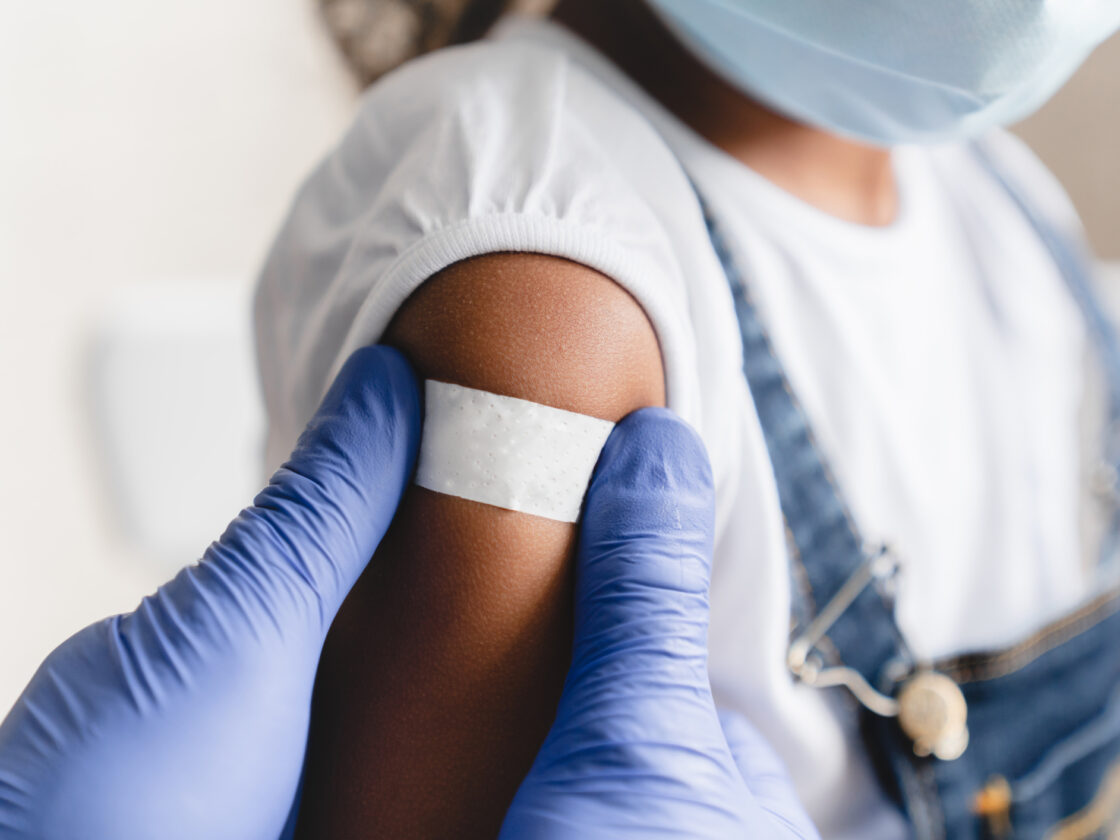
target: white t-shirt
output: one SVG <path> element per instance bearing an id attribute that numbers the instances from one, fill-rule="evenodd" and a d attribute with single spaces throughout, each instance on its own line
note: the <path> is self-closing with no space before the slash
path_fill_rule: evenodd
<path id="1" fill-rule="evenodd" d="M 720 702 L 749 715 L 784 756 L 804 801 L 826 837 L 893 838 L 908 833 L 873 781 L 841 689 L 821 691 L 793 683 L 785 665 L 790 616 L 787 546 L 769 457 L 741 368 L 740 337 L 728 287 L 682 167 L 693 177 L 718 217 L 783 362 L 865 537 L 893 545 L 904 564 L 897 621 L 917 655 L 936 657 L 1012 643 L 1079 604 L 1089 595 L 1082 478 L 1087 343 L 1082 320 L 1047 252 L 1009 198 L 961 147 L 900 147 L 894 156 L 902 213 L 890 227 L 872 228 L 837 220 L 783 191 L 687 128 L 589 45 L 554 22 L 510 16 L 483 42 L 441 51 L 396 70 L 367 91 L 353 127 L 301 190 L 261 277 L 256 310 L 261 372 L 270 420 L 268 459 L 274 467 L 287 454 L 340 364 L 355 348 L 377 341 L 395 311 L 421 282 L 454 261 L 488 252 L 518 250 L 559 255 L 594 267 L 628 289 L 644 308 L 660 339 L 669 405 L 701 432 L 713 461 L 718 503 L 710 643 L 712 682 Z M 1061 229 L 1080 236 L 1078 219 L 1060 189 L 1024 146 L 1002 133 L 994 138 L 1007 165 Z"/>

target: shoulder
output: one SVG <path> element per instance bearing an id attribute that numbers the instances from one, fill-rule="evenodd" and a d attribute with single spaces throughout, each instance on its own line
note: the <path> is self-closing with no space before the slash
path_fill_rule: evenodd
<path id="1" fill-rule="evenodd" d="M 950 175 L 957 189 L 975 195 L 978 190 L 994 190 L 1003 196 L 1007 189 L 996 179 L 1005 179 L 1028 202 L 1040 217 L 1074 242 L 1085 243 L 1085 232 L 1077 210 L 1059 180 L 1023 139 L 1004 129 L 994 129 L 972 143 L 959 144 L 938 149 L 932 153 L 944 171 Z M 979 148 L 994 166 L 995 172 L 977 154 Z"/>
<path id="2" fill-rule="evenodd" d="M 1024 140 L 1008 131 L 996 130 L 986 140 L 1008 175 L 1023 189 L 1026 196 L 1052 224 L 1074 240 L 1084 240 L 1085 234 L 1080 216 L 1064 187 L 1056 176 Z"/>
<path id="3" fill-rule="evenodd" d="M 515 214 L 625 234 L 630 230 L 655 231 L 658 222 L 647 201 L 650 173 L 664 163 L 665 148 L 661 137 L 630 103 L 560 50 L 534 41 L 488 40 L 441 50 L 408 63 L 379 80 L 364 96 L 356 120 L 334 155 L 338 169 L 345 172 L 351 189 L 373 201 L 373 209 L 400 215 L 408 233 L 419 234 L 481 217 Z"/>
<path id="4" fill-rule="evenodd" d="M 651 196 L 657 173 L 672 163 L 658 134 L 623 100 L 557 49 L 512 40 L 477 43 L 443 50 L 408 63 L 379 81 L 365 94 L 353 125 L 337 147 L 307 179 L 273 245 L 258 284 L 255 305 L 259 367 L 270 421 L 269 458 L 281 458 L 349 352 L 380 339 L 407 298 L 441 271 L 480 289 L 494 280 L 473 269 L 476 258 L 503 253 L 549 255 L 553 268 L 521 274 L 522 287 L 577 286 L 580 279 L 610 280 L 653 329 L 670 366 L 677 348 L 689 347 L 691 328 L 683 271 L 662 209 Z M 557 306 L 591 305 L 570 293 Z M 573 329 L 594 314 L 566 320 Z"/>
<path id="5" fill-rule="evenodd" d="M 568 131 L 574 140 L 579 126 L 599 128 L 592 124 L 602 120 L 605 131 L 583 138 L 588 145 L 611 145 L 618 141 L 617 131 L 644 136 L 644 142 L 655 146 L 661 139 L 633 101 L 614 82 L 592 70 L 569 49 L 544 40 L 513 35 L 480 40 L 428 53 L 404 64 L 382 77 L 363 94 L 354 128 L 375 132 L 386 140 L 408 142 L 438 123 L 458 124 L 467 136 L 482 135 L 503 142 L 531 148 L 533 137 Z"/>

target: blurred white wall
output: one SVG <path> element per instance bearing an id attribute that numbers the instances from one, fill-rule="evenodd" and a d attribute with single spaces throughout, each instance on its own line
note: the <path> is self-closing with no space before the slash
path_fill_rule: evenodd
<path id="1" fill-rule="evenodd" d="M 248 285 L 298 181 L 344 128 L 355 96 L 330 44 L 321 36 L 309 0 L 96 0 L 56 0 L 48 3 L 0 3 L 0 470 L 0 716 L 47 652 L 73 631 L 96 618 L 129 609 L 168 574 L 167 568 L 130 552 L 105 500 L 105 475 L 88 417 L 89 332 L 108 302 L 132 287 L 211 285 L 232 300 Z M 194 481 L 197 476 L 167 475 L 168 484 Z"/>
<path id="2" fill-rule="evenodd" d="M 168 568 L 127 542 L 105 494 L 111 489 L 90 417 L 91 333 L 113 301 L 112 324 L 124 318 L 126 337 L 150 340 L 175 331 L 159 318 L 132 317 L 144 299 L 241 301 L 298 180 L 347 124 L 355 93 L 314 19 L 311 0 L 95 0 L 55 0 L 49 3 L 0 3 L 0 536 L 0 715 L 6 710 L 43 656 L 70 633 L 96 618 L 129 609 L 168 574 Z M 1120 257 L 1118 226 L 1120 119 L 1102 117 L 1120 101 L 1120 41 L 1116 41 L 1062 99 L 1023 129 L 1061 173 L 1068 175 L 1102 250 Z M 151 495 L 161 501 L 206 479 L 179 465 Z M 155 380 L 164 356 L 132 352 L 142 365 L 127 375 Z M 212 340 L 230 342 L 229 309 L 219 310 Z M 137 447 L 160 447 L 159 434 L 124 436 Z M 178 413 L 190 412 L 190 402 L 163 401 Z M 174 297 L 194 285 L 202 296 Z"/>

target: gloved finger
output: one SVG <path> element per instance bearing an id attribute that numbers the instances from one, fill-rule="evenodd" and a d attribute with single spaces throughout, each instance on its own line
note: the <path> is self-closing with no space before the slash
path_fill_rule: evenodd
<path id="1" fill-rule="evenodd" d="M 415 377 L 403 356 L 392 348 L 373 346 L 357 350 L 344 365 L 286 463 L 274 474 L 269 484 L 208 551 L 203 563 L 235 568 L 237 574 L 229 577 L 250 587 L 254 598 L 280 597 L 301 600 L 310 595 L 327 626 L 382 539 L 413 472 L 419 443 L 421 420 L 420 397 Z"/>
<path id="2" fill-rule="evenodd" d="M 790 836 L 808 840 L 819 840 L 818 832 L 801 804 L 787 769 L 777 753 L 757 728 L 741 715 L 720 708 L 719 717 L 730 751 L 747 787 L 758 806 L 773 816 L 779 823 L 788 827 Z"/>

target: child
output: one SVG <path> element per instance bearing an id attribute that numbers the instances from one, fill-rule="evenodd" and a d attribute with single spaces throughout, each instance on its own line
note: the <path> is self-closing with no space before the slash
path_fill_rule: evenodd
<path id="1" fill-rule="evenodd" d="M 1120 349 L 1093 300 L 1080 224 L 1060 188 L 1022 145 L 997 128 L 1039 106 L 1120 22 L 1120 2 L 1089 0 L 1062 9 L 1014 0 L 765 3 L 755 0 L 562 0 L 547 19 L 505 16 L 483 41 L 414 59 L 371 86 L 351 131 L 305 184 L 265 266 L 256 302 L 260 365 L 270 416 L 269 458 L 286 453 L 342 361 L 358 346 L 381 340 L 404 349 L 421 375 L 614 420 L 643 405 L 666 404 L 700 429 L 714 466 L 718 507 L 710 641 L 710 677 L 720 703 L 753 719 L 781 754 L 824 837 L 1097 836 L 1117 819 L 1109 767 L 1120 755 L 1120 662 L 1113 554 L 1116 446 L 1103 430 L 1120 417 Z M 568 654 L 571 526 L 412 488 L 380 553 L 335 620 L 319 669 L 299 837 L 491 837 L 551 722 Z"/>

